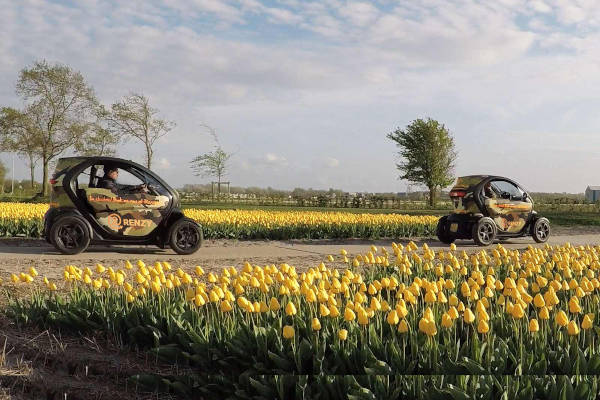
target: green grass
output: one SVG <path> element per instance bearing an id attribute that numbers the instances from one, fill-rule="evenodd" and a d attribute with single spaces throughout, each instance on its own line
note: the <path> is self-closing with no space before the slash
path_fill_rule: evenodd
<path id="1" fill-rule="evenodd" d="M 555 212 L 544 212 L 539 213 L 549 219 L 551 223 L 556 225 L 563 226 L 587 226 L 600 226 L 600 214 L 583 213 Z"/>

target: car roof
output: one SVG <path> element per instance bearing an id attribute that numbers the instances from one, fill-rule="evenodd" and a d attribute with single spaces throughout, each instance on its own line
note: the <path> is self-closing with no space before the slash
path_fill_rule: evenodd
<path id="1" fill-rule="evenodd" d="M 456 182 L 455 187 L 467 190 L 472 190 L 484 180 L 504 180 L 512 183 L 520 187 L 518 183 L 511 179 L 506 177 L 494 175 L 468 175 L 464 176 L 458 177 Z"/>
<path id="2" fill-rule="evenodd" d="M 124 162 L 128 163 L 134 161 L 115 157 L 103 156 L 73 156 L 71 157 L 63 157 L 59 158 L 59 162 L 63 160 L 67 161 L 72 160 L 79 160 L 83 161 L 86 160 L 105 161 Z"/>
<path id="3" fill-rule="evenodd" d="M 100 164 L 124 164 L 134 166 L 143 170 L 148 170 L 145 166 L 139 164 L 131 160 L 124 159 L 115 157 L 101 156 L 74 156 L 72 157 L 63 157 L 58 159 L 56 166 L 57 170 L 65 171 L 70 169 L 83 163 Z"/>

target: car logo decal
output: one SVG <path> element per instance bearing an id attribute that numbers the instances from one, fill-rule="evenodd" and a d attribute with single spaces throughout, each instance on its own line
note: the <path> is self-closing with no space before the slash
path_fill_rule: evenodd
<path id="1" fill-rule="evenodd" d="M 122 220 L 120 216 L 120 215 L 113 213 L 114 214 L 109 214 L 107 217 L 107 226 L 113 230 L 117 231 L 122 228 Z"/>

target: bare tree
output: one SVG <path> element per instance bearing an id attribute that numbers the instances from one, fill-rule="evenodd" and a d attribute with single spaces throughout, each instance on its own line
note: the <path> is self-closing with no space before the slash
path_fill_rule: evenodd
<path id="1" fill-rule="evenodd" d="M 87 156 L 114 156 L 116 153 L 116 148 L 120 141 L 119 135 L 111 130 L 108 125 L 109 117 L 110 113 L 103 107 L 99 107 L 96 113 L 96 121 L 91 125 L 89 134 L 84 138 L 76 143 L 75 146 L 77 153 Z"/>
<path id="2" fill-rule="evenodd" d="M 8 130 L 8 135 L 26 130 L 33 143 L 35 150 L 34 154 L 42 161 L 43 171 L 42 190 L 41 194 L 46 194 L 49 164 L 62 153 L 79 141 L 88 133 L 98 105 L 93 89 L 86 82 L 80 73 L 63 64 L 50 65 L 45 61 L 36 61 L 31 68 L 24 68 L 20 73 L 16 86 L 16 93 L 21 96 L 25 104 L 24 110 L 19 112 L 27 118 L 15 118 L 13 122 L 25 123 L 19 127 L 14 127 Z M 10 142 L 24 144 L 29 141 L 20 141 L 13 137 Z M 23 147 L 19 152 L 27 154 L 27 150 Z"/>
<path id="3" fill-rule="evenodd" d="M 152 160 L 154 151 L 153 147 L 156 141 L 171 131 L 175 125 L 174 122 L 157 118 L 158 110 L 150 106 L 148 98 L 141 94 L 131 93 L 120 101 L 113 104 L 110 119 L 110 127 L 116 132 L 122 134 L 124 138 L 134 138 L 140 141 L 144 144 L 146 153 L 146 167 L 151 168 Z"/>
<path id="4" fill-rule="evenodd" d="M 227 164 L 232 154 L 228 154 L 219 147 L 215 151 L 198 156 L 191 161 L 192 167 L 196 176 L 202 176 L 206 177 L 209 176 L 217 178 L 219 194 L 220 194 L 221 180 L 227 173 L 228 164 Z"/>

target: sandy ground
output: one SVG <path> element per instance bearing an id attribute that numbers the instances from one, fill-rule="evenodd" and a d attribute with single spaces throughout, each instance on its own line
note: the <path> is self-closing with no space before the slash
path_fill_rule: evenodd
<path id="1" fill-rule="evenodd" d="M 147 263 L 158 261 L 167 261 L 176 266 L 186 268 L 201 265 L 206 269 L 219 268 L 225 266 L 241 266 L 246 260 L 255 265 L 277 264 L 285 262 L 300 268 L 317 265 L 329 254 L 338 255 L 343 248 L 351 254 L 363 254 L 369 251 L 371 245 L 391 247 L 392 240 L 331 240 L 247 241 L 225 240 L 206 241 L 203 247 L 193 255 L 181 256 L 168 249 L 163 250 L 155 247 L 93 246 L 85 252 L 74 256 L 66 256 L 59 253 L 52 247 L 42 240 L 14 239 L 0 240 L 0 277 L 6 279 L 14 272 L 20 272 L 34 265 L 40 274 L 53 278 L 61 277 L 63 266 L 71 264 L 81 267 L 90 266 L 100 263 L 106 266 L 121 267 L 125 260 L 135 261 L 140 259 Z M 548 242 L 553 245 L 569 242 L 574 245 L 600 244 L 600 230 L 596 227 L 577 227 L 573 228 L 557 228 Z M 529 245 L 541 247 L 530 238 L 520 238 L 500 242 L 506 247 L 513 249 L 525 249 Z M 434 239 L 414 239 L 417 244 L 427 243 L 433 249 L 444 249 L 448 247 Z M 457 241 L 458 250 L 477 251 L 482 247 L 475 246 L 472 241 Z M 408 239 L 396 240 L 397 243 L 407 243 Z"/>

